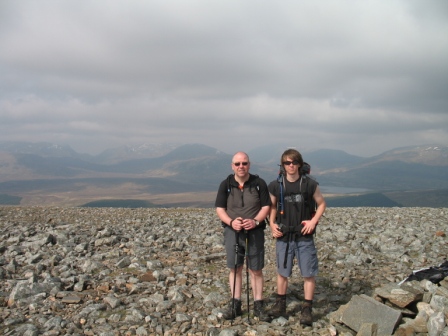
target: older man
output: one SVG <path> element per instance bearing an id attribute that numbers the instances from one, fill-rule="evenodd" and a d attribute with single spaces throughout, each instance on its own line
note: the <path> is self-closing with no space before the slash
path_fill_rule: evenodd
<path id="1" fill-rule="evenodd" d="M 215 204 L 217 214 L 222 222 L 224 229 L 224 236 L 227 259 L 227 265 L 229 269 L 229 281 L 232 297 L 227 308 L 223 313 L 224 319 L 232 319 L 242 314 L 241 292 L 242 288 L 242 272 L 244 261 L 244 255 L 248 255 L 248 265 L 254 299 L 254 315 L 264 322 L 270 319 L 265 310 L 263 298 L 263 286 L 264 282 L 262 269 L 264 268 L 264 239 L 265 219 L 269 212 L 271 202 L 266 182 L 257 176 L 249 173 L 250 163 L 248 155 L 243 152 L 238 152 L 233 157 L 231 165 L 233 172 L 219 186 Z"/>

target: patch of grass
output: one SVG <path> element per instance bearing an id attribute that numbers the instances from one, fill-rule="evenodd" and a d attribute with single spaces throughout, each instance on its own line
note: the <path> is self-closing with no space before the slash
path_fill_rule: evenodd
<path id="1" fill-rule="evenodd" d="M 145 200 L 129 199 L 107 199 L 105 200 L 101 200 L 89 202 L 82 205 L 80 207 L 103 207 L 124 208 L 156 208 L 160 206 Z"/>
<path id="2" fill-rule="evenodd" d="M 127 267 L 129 268 L 124 268 L 116 270 L 116 271 L 109 274 L 109 276 L 117 276 L 125 274 L 130 274 L 136 276 L 142 273 L 137 269 L 135 268 L 131 268 Z"/>
<path id="3" fill-rule="evenodd" d="M 218 292 L 222 289 L 221 288 L 211 285 L 213 286 L 208 287 L 207 285 L 207 287 L 203 287 L 202 289 L 205 294 L 209 294 L 213 292 Z"/>
<path id="4" fill-rule="evenodd" d="M 321 286 L 325 288 L 332 288 L 332 284 L 330 278 L 331 280 L 331 275 L 329 274 L 321 274 L 316 278 L 316 282 Z"/>
<path id="5" fill-rule="evenodd" d="M 200 270 L 206 273 L 216 273 L 221 270 L 222 270 L 222 266 L 217 267 L 219 266 L 218 265 L 213 263 L 203 263 L 201 264 L 204 266 L 200 267 Z"/>
<path id="6" fill-rule="evenodd" d="M 327 197 L 326 200 L 328 207 L 401 207 L 402 205 L 394 201 L 381 193 L 367 193 L 369 194 L 364 194 L 353 196 Z"/>
<path id="7" fill-rule="evenodd" d="M 21 199 L 22 201 L 22 197 L 9 195 L 7 194 L 0 194 L 0 205 L 20 205 Z"/>
<path id="8" fill-rule="evenodd" d="M 101 311 L 99 318 L 104 318 L 108 319 L 113 315 L 120 315 L 120 320 L 123 320 L 126 316 L 126 310 L 122 309 L 124 310 L 111 310 Z"/>

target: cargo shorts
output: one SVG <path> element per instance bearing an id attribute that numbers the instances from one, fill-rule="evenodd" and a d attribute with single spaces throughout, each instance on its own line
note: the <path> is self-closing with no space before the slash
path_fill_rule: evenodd
<path id="1" fill-rule="evenodd" d="M 242 266 L 246 257 L 246 236 L 248 245 L 247 254 L 249 261 L 248 268 L 255 271 L 263 269 L 265 261 L 264 259 L 265 251 L 264 249 L 265 237 L 264 229 L 255 229 L 247 231 L 247 233 L 243 231 L 237 232 L 228 226 L 224 227 L 224 243 L 226 251 L 227 263 L 227 268 L 235 268 L 235 261 L 236 239 L 238 236 L 238 244 L 237 248 L 238 250 L 236 264 L 237 267 Z"/>
<path id="2" fill-rule="evenodd" d="M 292 273 L 293 261 L 296 257 L 300 272 L 303 277 L 315 277 L 318 273 L 318 265 L 317 250 L 314 243 L 314 239 L 306 239 L 295 241 L 290 241 L 288 246 L 287 261 L 286 268 L 284 265 L 285 252 L 288 244 L 288 242 L 277 239 L 276 246 L 277 272 L 284 277 L 290 277 Z"/>

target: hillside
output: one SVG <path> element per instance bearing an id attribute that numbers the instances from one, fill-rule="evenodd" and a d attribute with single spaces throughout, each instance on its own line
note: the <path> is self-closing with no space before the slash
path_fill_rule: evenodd
<path id="1" fill-rule="evenodd" d="M 231 155 L 201 144 L 143 146 L 133 150 L 128 148 L 108 149 L 96 157 L 77 153 L 69 147 L 45 143 L 1 143 L 0 148 L 0 189 L 3 195 L 0 202 L 18 202 L 22 205 L 60 205 L 75 206 L 100 201 L 134 200 L 137 205 L 141 201 L 160 206 L 193 206 L 212 207 L 218 184 L 231 172 Z M 335 204 L 360 204 L 367 206 L 438 206 L 448 200 L 446 194 L 439 191 L 448 189 L 448 147 L 434 145 L 394 149 L 372 158 L 357 157 L 338 150 L 322 149 L 303 153 L 304 160 L 310 164 L 312 174 L 324 189 L 346 189 L 343 194 L 328 193 L 325 197 L 339 196 Z M 278 172 L 278 163 L 271 151 L 282 151 L 279 146 L 256 149 L 253 155 L 249 152 L 251 159 L 251 173 L 259 175 L 268 182 L 276 179 Z M 409 197 L 410 192 L 425 191 L 426 198 Z M 361 198 L 358 189 L 366 190 Z"/>

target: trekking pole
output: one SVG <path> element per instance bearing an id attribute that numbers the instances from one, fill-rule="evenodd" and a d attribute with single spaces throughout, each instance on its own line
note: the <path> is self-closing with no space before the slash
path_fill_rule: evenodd
<path id="1" fill-rule="evenodd" d="M 284 213 L 284 197 L 283 182 L 284 184 L 283 177 L 283 170 L 281 166 L 279 173 L 279 175 L 277 179 L 277 182 L 279 182 L 280 190 L 280 196 L 279 203 L 280 213 L 282 217 Z M 280 218 L 281 220 L 281 217 Z"/>
<path id="2" fill-rule="evenodd" d="M 234 317 L 236 317 L 235 304 L 235 300 L 236 280 L 238 263 L 239 237 L 239 232 L 237 231 L 235 231 L 235 239 L 236 237 L 235 246 L 235 250 L 234 269 L 234 280 L 232 298 L 232 318 L 231 322 L 233 323 Z"/>
<path id="3" fill-rule="evenodd" d="M 281 227 L 282 219 L 282 218 L 284 214 L 284 185 L 283 187 L 284 180 L 283 173 L 283 169 L 280 165 L 279 177 L 278 175 L 277 181 L 279 182 L 280 193 L 279 204 L 279 213 L 280 213 L 278 226 Z M 285 252 L 283 267 L 286 268 L 289 246 L 289 242 L 290 238 L 289 227 L 288 229 L 288 237 L 287 244 Z M 284 234 L 286 233 L 285 231 Z"/>
<path id="4" fill-rule="evenodd" d="M 246 229 L 245 231 L 246 235 L 245 241 L 245 245 L 246 267 L 246 283 L 247 303 L 247 319 L 249 324 L 251 323 L 250 320 L 249 298 L 249 250 L 248 239 L 249 233 Z"/>

